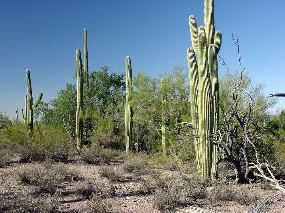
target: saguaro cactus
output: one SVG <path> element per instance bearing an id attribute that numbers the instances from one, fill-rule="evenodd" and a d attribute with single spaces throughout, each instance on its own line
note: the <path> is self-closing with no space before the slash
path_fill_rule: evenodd
<path id="1" fill-rule="evenodd" d="M 30 71 L 28 68 L 26 71 L 26 88 L 25 103 L 25 107 L 24 112 L 22 109 L 23 118 L 28 129 L 29 134 L 32 134 L 34 125 L 33 120 L 33 111 L 35 107 L 37 107 L 42 99 L 43 95 L 41 92 L 36 102 L 34 104 L 33 100 L 32 89 L 31 80 Z"/>
<path id="2" fill-rule="evenodd" d="M 126 154 L 130 153 L 129 152 L 132 141 L 132 115 L 133 117 L 131 102 L 130 104 L 132 92 L 132 71 L 131 58 L 128 56 L 127 55 L 125 62 L 125 76 L 126 90 L 126 94 L 125 99 L 126 97 L 125 104 L 125 130 L 126 148 Z"/>
<path id="3" fill-rule="evenodd" d="M 81 53 L 79 49 L 76 49 L 76 67 L 77 87 L 77 100 L 76 119 L 76 137 L 77 149 L 79 152 L 82 146 L 83 132 L 83 70 L 82 66 Z"/>
<path id="4" fill-rule="evenodd" d="M 83 69 L 84 77 L 83 81 L 85 85 L 86 85 L 88 89 L 89 87 L 89 73 L 88 60 L 88 56 L 87 39 L 87 30 L 85 27 L 83 30 Z"/>
<path id="5" fill-rule="evenodd" d="M 191 112 L 192 116 L 192 123 L 194 127 L 193 133 L 195 137 L 195 141 L 196 159 L 198 164 L 198 168 L 203 178 L 212 178 L 216 175 L 217 169 L 216 167 L 217 163 L 217 147 L 212 142 L 213 135 L 217 129 L 219 112 L 218 104 L 219 102 L 219 89 L 218 76 L 217 55 L 220 49 L 221 43 L 221 33 L 215 31 L 214 20 L 214 0 L 204 0 L 204 27 L 198 27 L 194 16 L 189 16 L 189 22 L 192 44 L 192 48 L 187 49 L 187 55 L 189 71 L 190 85 Z"/>

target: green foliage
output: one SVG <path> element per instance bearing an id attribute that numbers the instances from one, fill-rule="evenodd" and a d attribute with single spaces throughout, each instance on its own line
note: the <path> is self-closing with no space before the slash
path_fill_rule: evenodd
<path id="1" fill-rule="evenodd" d="M 244 73 L 234 73 L 226 75 L 220 82 L 221 89 L 220 90 L 220 101 L 221 113 L 227 112 L 231 112 L 231 108 L 233 104 L 233 95 L 236 95 L 236 100 L 237 106 L 236 111 L 241 115 L 247 115 L 249 107 L 251 107 L 250 118 L 247 129 L 248 130 L 248 134 L 252 141 L 256 145 L 258 152 L 269 160 L 274 158 L 273 147 L 273 142 L 270 131 L 270 120 L 269 109 L 275 104 L 275 100 L 263 94 L 263 86 L 258 84 L 254 85 L 251 81 L 250 77 L 248 73 L 242 72 Z M 240 137 L 240 140 L 242 140 L 244 130 L 238 125 L 238 121 L 234 117 L 234 116 L 225 123 L 225 116 L 224 115 L 220 117 L 220 123 L 221 127 L 227 126 L 232 128 Z M 250 155 L 248 157 L 255 157 L 254 153 L 250 154 L 252 150 L 248 150 Z M 233 147 L 237 148 L 238 144 L 232 144 Z"/>
<path id="2" fill-rule="evenodd" d="M 166 143 L 168 148 L 175 146 L 178 140 L 178 136 L 183 136 L 179 124 L 183 121 L 189 122 L 190 117 L 187 84 L 184 72 L 180 67 L 176 67 L 170 75 L 164 75 L 164 85 L 162 88 L 159 80 L 145 76 L 144 74 L 138 74 L 134 79 L 134 90 L 132 99 L 133 105 L 134 116 L 133 120 L 134 124 L 134 136 L 133 141 L 139 145 L 139 150 L 143 150 L 149 153 L 157 151 L 161 149 L 161 132 L 160 127 L 163 119 L 167 128 L 166 129 Z M 167 101 L 163 104 L 161 104 L 161 95 L 165 96 Z"/>
<path id="3" fill-rule="evenodd" d="M 123 113 L 124 88 L 123 75 L 112 73 L 111 74 L 108 67 L 102 67 L 101 70 L 92 72 L 89 75 L 90 84 L 88 93 L 84 91 L 83 101 L 85 106 L 84 107 L 83 121 L 84 125 L 84 140 L 87 141 L 94 137 L 91 135 L 98 135 L 113 134 L 119 137 L 123 129 L 123 119 L 124 111 Z M 67 84 L 65 89 L 59 91 L 57 97 L 52 100 L 50 106 L 44 110 L 43 115 L 42 122 L 49 125 L 58 126 L 64 128 L 71 138 L 75 138 L 75 126 L 76 104 L 76 87 L 72 84 Z"/>
<path id="4" fill-rule="evenodd" d="M 0 130 L 3 129 L 8 126 L 11 122 L 12 121 L 10 121 L 8 116 L 2 113 L 0 113 Z"/>
<path id="5" fill-rule="evenodd" d="M 12 123 L 4 129 L 0 131 L 1 144 L 7 144 L 7 146 L 14 146 L 13 150 L 15 154 L 16 153 L 20 154 L 20 159 L 22 162 L 41 161 L 45 160 L 47 158 L 57 161 L 67 161 L 68 157 L 75 151 L 68 137 L 65 132 L 61 129 L 50 126 L 44 125 L 37 125 L 34 130 L 33 135 L 29 135 L 26 130 L 26 126 L 22 123 L 15 122 Z"/>

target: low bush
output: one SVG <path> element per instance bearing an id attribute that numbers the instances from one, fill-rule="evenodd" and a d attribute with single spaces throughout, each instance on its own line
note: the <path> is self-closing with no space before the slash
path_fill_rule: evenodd
<path id="1" fill-rule="evenodd" d="M 115 190 L 114 186 L 105 184 L 103 183 L 96 182 L 94 183 L 89 183 L 85 186 L 84 186 L 78 190 L 79 194 L 83 196 L 84 199 L 88 199 L 89 200 L 94 196 L 104 198 L 110 197 L 114 196 L 115 192 Z"/>
<path id="2" fill-rule="evenodd" d="M 69 137 L 66 134 L 62 129 L 40 125 L 35 126 L 32 136 L 28 134 L 26 126 L 22 123 L 13 123 L 4 129 L 0 133 L 0 137 L 2 141 L 8 144 L 12 144 L 16 145 L 16 152 L 20 154 L 20 161 L 23 162 L 42 161 L 48 158 L 58 162 L 58 161 L 65 162 L 67 161 L 72 149 Z"/>
<path id="3" fill-rule="evenodd" d="M 27 163 L 35 161 L 42 161 L 46 160 L 47 156 L 45 148 L 41 145 L 40 144 L 32 143 L 29 142 L 23 145 L 19 146 L 17 151 L 20 155 L 20 162 L 25 163 Z"/>
<path id="4" fill-rule="evenodd" d="M 95 213 L 119 213 L 113 207 L 111 202 L 110 201 L 99 196 L 92 196 L 92 197 L 89 202 L 88 205 L 91 211 Z"/>
<path id="5" fill-rule="evenodd" d="M 161 187 L 156 190 L 155 197 L 155 204 L 154 202 L 155 207 L 162 211 L 170 211 L 180 206 L 186 206 L 192 204 L 194 204 L 197 199 L 201 199 L 206 198 L 207 194 L 206 192 L 206 188 L 205 184 L 197 180 L 192 180 L 186 179 L 182 177 L 178 177 L 170 179 L 164 180 L 164 182 Z"/>
<path id="6" fill-rule="evenodd" d="M 112 162 L 112 161 L 116 161 L 120 158 L 121 154 L 121 152 L 117 150 L 103 148 L 98 145 L 95 144 L 90 147 L 91 148 L 86 148 L 86 147 L 82 150 L 81 154 L 83 161 L 89 164 L 97 164 L 95 165 L 107 163 L 108 164 Z"/>
<path id="7" fill-rule="evenodd" d="M 4 167 L 10 163 L 14 160 L 16 154 L 14 150 L 13 146 L 10 146 L 12 145 L 6 143 L 0 142 L 0 168 L 3 167 Z"/>
<path id="8" fill-rule="evenodd" d="M 245 188 L 244 188 L 241 190 L 236 190 L 234 189 L 234 185 L 224 184 L 220 184 L 218 185 L 213 187 L 213 188 L 209 193 L 209 198 L 211 201 L 212 202 L 217 202 L 221 201 L 224 202 L 230 201 L 234 201 L 240 204 L 241 205 L 247 206 L 252 204 L 257 198 L 253 196 L 251 196 L 250 190 Z"/>
<path id="9" fill-rule="evenodd" d="M 132 173 L 136 175 L 145 175 L 150 173 L 151 171 L 151 169 L 149 164 L 146 160 L 139 157 L 138 157 L 130 160 L 124 164 L 124 170 L 128 172 Z"/>
<path id="10" fill-rule="evenodd" d="M 130 175 L 126 174 L 122 174 L 124 173 L 118 171 L 113 168 L 109 167 L 103 167 L 102 169 L 101 167 L 100 173 L 103 177 L 107 178 L 113 182 L 129 182 L 134 180 L 134 177 Z"/>
<path id="11" fill-rule="evenodd" d="M 33 185 L 37 187 L 35 193 L 38 194 L 48 194 L 52 195 L 56 194 L 61 187 L 62 187 L 61 184 L 66 181 L 75 181 L 82 180 L 82 179 L 77 173 L 66 170 L 63 166 L 60 166 L 47 163 L 43 167 L 39 167 L 31 169 L 28 169 L 24 171 L 19 173 L 20 182 L 24 184 Z"/>
<path id="12" fill-rule="evenodd" d="M 35 198 L 33 198 L 21 196 L 22 197 L 18 197 L 15 199 L 0 199 L 0 212 L 30 212 L 28 213 L 44 212 L 55 213 L 60 211 L 58 209 L 59 205 L 59 198 L 56 196 L 46 196 Z"/>

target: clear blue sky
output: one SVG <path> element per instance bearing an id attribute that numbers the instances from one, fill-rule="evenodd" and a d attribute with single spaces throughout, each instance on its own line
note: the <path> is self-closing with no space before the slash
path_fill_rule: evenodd
<path id="1" fill-rule="evenodd" d="M 75 64 L 75 48 L 81 48 L 81 35 L 83 26 L 89 29 L 89 60 L 91 69 L 96 69 L 106 64 L 115 72 L 122 72 L 124 68 L 124 59 L 126 55 L 132 56 L 135 73 L 142 72 L 154 76 L 171 71 L 175 65 L 183 65 L 186 69 L 186 58 L 185 53 L 190 44 L 188 25 L 188 16 L 192 14 L 196 16 L 198 21 L 202 25 L 203 5 L 203 0 L 43 0 L 2 0 L 0 10 L 0 70 L 1 74 L 0 81 L 0 111 L 13 115 L 16 108 L 23 106 L 24 98 L 24 70 L 29 67 L 32 71 L 32 81 L 35 97 L 40 91 L 44 91 L 44 100 L 49 100 L 55 96 L 58 90 L 64 87 L 66 83 L 74 81 L 73 77 Z M 216 27 L 223 32 L 223 44 L 221 54 L 231 63 L 236 63 L 236 55 L 231 40 L 231 34 L 234 33 L 240 38 L 245 65 L 256 83 L 261 83 L 266 86 L 265 93 L 285 91 L 285 42 L 284 38 L 285 32 L 284 22 L 285 18 L 285 0 L 262 1 L 258 0 L 215 0 Z M 281 108 L 285 106 L 285 100 L 280 100 L 277 107 Z M 220 74 L 225 73 L 220 68 Z"/>

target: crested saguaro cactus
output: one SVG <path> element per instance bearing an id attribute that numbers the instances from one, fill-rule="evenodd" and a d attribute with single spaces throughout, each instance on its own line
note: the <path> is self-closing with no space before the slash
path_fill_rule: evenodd
<path id="1" fill-rule="evenodd" d="M 217 129 L 219 112 L 219 89 L 218 76 L 217 55 L 220 49 L 222 36 L 220 32 L 215 31 L 214 20 L 214 0 L 204 0 L 204 27 L 198 27 L 194 16 L 189 16 L 189 22 L 192 44 L 192 48 L 187 49 L 187 55 L 189 71 L 190 85 L 191 112 L 192 118 L 192 123 L 194 127 L 193 133 L 195 137 L 195 143 L 196 159 L 198 166 L 198 168 L 203 178 L 212 178 L 216 175 L 217 169 L 217 148 L 212 141 L 213 135 Z"/>
<path id="2" fill-rule="evenodd" d="M 125 108 L 125 130 L 126 148 L 126 154 L 130 153 L 129 152 L 132 141 L 132 115 L 133 117 L 131 102 L 130 104 L 132 92 L 132 71 L 131 58 L 128 56 L 127 55 L 125 62 L 125 76 L 126 80 L 125 81 L 126 85 Z"/>
<path id="3" fill-rule="evenodd" d="M 87 87 L 88 89 L 89 87 L 89 73 L 88 60 L 88 56 L 87 39 L 87 30 L 85 27 L 83 30 L 83 63 L 84 83 Z"/>
<path id="4" fill-rule="evenodd" d="M 77 99 L 76 118 L 76 139 L 77 149 L 79 152 L 82 146 L 83 132 L 83 70 L 81 57 L 81 53 L 79 49 L 76 49 L 76 67 L 77 87 Z"/>
<path id="5" fill-rule="evenodd" d="M 28 68 L 26 71 L 26 87 L 25 104 L 25 108 L 26 109 L 22 110 L 23 118 L 28 129 L 29 134 L 32 134 L 34 125 L 34 121 L 33 114 L 34 109 L 38 106 L 42 99 L 43 95 L 43 93 L 40 93 L 38 98 L 36 102 L 34 104 L 33 98 L 31 80 L 30 71 Z"/>

